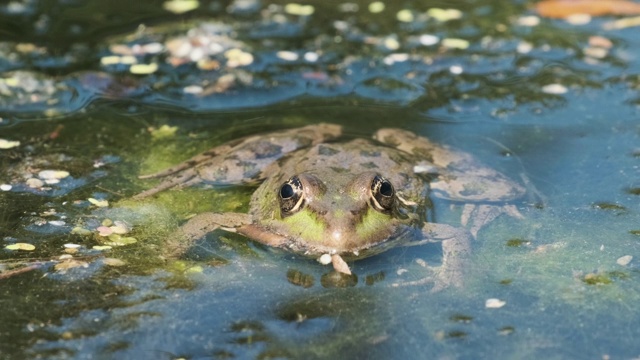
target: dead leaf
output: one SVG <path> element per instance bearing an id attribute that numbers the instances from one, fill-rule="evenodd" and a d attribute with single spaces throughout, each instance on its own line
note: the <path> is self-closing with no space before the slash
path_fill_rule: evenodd
<path id="1" fill-rule="evenodd" d="M 545 0 L 536 4 L 536 10 L 541 16 L 549 18 L 566 18 L 573 15 L 580 14 L 586 14 L 594 16 L 615 15 L 636 15 L 640 14 L 640 4 L 631 1 L 623 0 Z"/>

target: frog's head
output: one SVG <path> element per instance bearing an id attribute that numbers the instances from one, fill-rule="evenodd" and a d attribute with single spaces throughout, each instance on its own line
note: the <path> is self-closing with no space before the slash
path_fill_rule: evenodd
<path id="1" fill-rule="evenodd" d="M 277 206 L 269 223 L 274 230 L 293 239 L 301 248 L 313 251 L 334 251 L 338 253 L 357 252 L 395 237 L 404 227 L 400 226 L 407 218 L 400 209 L 402 204 L 392 183 L 379 173 L 373 172 L 367 172 L 355 175 L 346 173 L 332 173 L 328 179 L 313 173 L 303 173 L 292 176 L 280 185 L 275 195 L 277 199 Z"/>

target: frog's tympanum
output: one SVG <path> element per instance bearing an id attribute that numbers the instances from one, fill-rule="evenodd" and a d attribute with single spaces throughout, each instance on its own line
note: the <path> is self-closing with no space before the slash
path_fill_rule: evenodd
<path id="1" fill-rule="evenodd" d="M 462 261 L 468 255 L 470 243 L 481 227 L 502 213 L 522 217 L 515 206 L 508 203 L 524 195 L 524 188 L 500 173 L 479 163 L 472 155 L 438 144 L 408 131 L 397 129 L 381 129 L 375 133 L 372 140 L 360 139 L 339 142 L 342 126 L 330 124 L 318 124 L 290 130 L 247 137 L 218 146 L 169 169 L 141 178 L 165 178 L 159 185 L 135 196 L 140 199 L 170 188 L 204 183 L 215 184 L 260 184 L 252 196 L 249 213 L 203 213 L 192 218 L 177 231 L 169 245 L 171 254 L 183 254 L 195 240 L 218 228 L 238 233 L 261 243 L 318 258 L 327 263 L 331 262 L 337 271 L 349 274 L 350 270 L 345 261 L 370 256 L 395 245 L 410 245 L 441 241 L 444 255 L 442 265 L 431 278 L 437 287 L 462 284 Z M 430 195 L 463 206 L 461 223 L 458 227 L 426 221 Z"/>

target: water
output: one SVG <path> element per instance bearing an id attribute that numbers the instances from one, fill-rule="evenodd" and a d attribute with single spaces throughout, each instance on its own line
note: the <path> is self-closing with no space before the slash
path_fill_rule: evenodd
<path id="1" fill-rule="evenodd" d="M 637 29 L 606 30 L 611 17 L 594 18 L 583 26 L 546 18 L 529 26 L 532 2 L 479 1 L 436 4 L 462 12 L 443 22 L 426 15 L 431 5 L 418 2 L 389 3 L 381 13 L 371 13 L 368 2 L 321 2 L 310 8 L 285 7 L 286 2 L 201 2 L 196 10 L 181 15 L 165 11 L 161 2 L 123 3 L 93 1 L 8 3 L 0 7 L 0 138 L 21 143 L 0 151 L 1 183 L 12 189 L 0 192 L 0 294 L 0 358 L 330 358 L 631 358 L 639 356 L 636 303 L 640 300 L 638 201 L 639 175 L 638 75 L 640 71 Z M 399 248 L 351 264 L 358 280 L 337 288 L 328 268 L 308 259 L 262 246 L 239 236 L 217 231 L 198 242 L 183 262 L 168 262 L 159 257 L 168 234 L 189 215 L 207 211 L 245 211 L 253 188 L 246 186 L 170 191 L 140 203 L 127 198 L 153 185 L 136 176 L 165 168 L 211 147 L 245 135 L 322 122 L 343 124 L 349 136 L 366 137 L 380 127 L 398 126 L 467 151 L 528 187 L 528 195 L 518 205 L 524 220 L 502 216 L 478 233 L 464 288 L 431 293 L 428 286 L 392 287 L 398 279 L 415 280 L 423 273 L 419 261 L 439 262 L 438 246 Z M 46 169 L 69 172 L 58 183 L 29 187 L 27 179 Z M 125 221 L 129 231 L 118 238 L 99 236 L 97 228 L 112 226 L 108 221 Z M 34 251 L 6 250 L 7 244 L 32 243 Z M 603 41 L 594 35 L 611 40 L 611 49 L 599 50 L 588 42 Z M 493 297 L 505 302 L 502 308 L 487 308 L 485 302 Z M 103 250 L 93 248 L 123 241 L 136 242 Z M 39 268 L 6 277 L 27 264 Z M 131 61 L 158 69 L 131 68 Z M 440 220 L 454 222 L 455 210 Z M 81 245 L 73 253 L 65 244 Z M 74 262 L 59 257 L 72 254 Z"/>

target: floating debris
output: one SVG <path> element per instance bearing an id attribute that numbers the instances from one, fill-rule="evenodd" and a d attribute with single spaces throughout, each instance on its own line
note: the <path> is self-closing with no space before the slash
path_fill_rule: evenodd
<path id="1" fill-rule="evenodd" d="M 66 225 L 66 222 L 61 220 L 51 220 L 53 221 L 49 221 L 48 223 L 54 226 L 62 226 Z"/>
<path id="2" fill-rule="evenodd" d="M 151 63 L 149 64 L 134 64 L 130 66 L 129 70 L 132 74 L 141 75 L 146 75 L 154 73 L 158 70 L 158 64 L 156 63 Z"/>
<path id="3" fill-rule="evenodd" d="M 93 246 L 92 249 L 100 251 L 108 250 L 112 249 L 112 246 L 106 245 L 95 245 L 97 246 Z"/>
<path id="4" fill-rule="evenodd" d="M 463 67 L 458 65 L 452 65 L 449 69 L 450 73 L 455 75 L 459 75 L 463 73 L 464 71 Z"/>
<path id="5" fill-rule="evenodd" d="M 109 204 L 108 200 L 100 200 L 93 198 L 88 198 L 87 200 L 92 204 L 98 207 L 108 207 L 109 205 Z"/>
<path id="6" fill-rule="evenodd" d="M 26 180 L 26 185 L 31 188 L 38 189 L 36 188 L 41 188 L 44 186 L 44 182 L 42 180 L 35 178 L 30 178 Z"/>
<path id="7" fill-rule="evenodd" d="M 603 26 L 605 30 L 612 30 L 623 29 L 631 27 L 635 27 L 640 26 L 640 17 L 631 17 L 629 18 L 625 18 L 606 23 Z"/>
<path id="8" fill-rule="evenodd" d="M 96 229 L 98 231 L 98 235 L 101 236 L 106 237 L 112 234 L 113 234 L 113 230 L 109 227 L 105 226 L 101 226 Z"/>
<path id="9" fill-rule="evenodd" d="M 379 1 L 375 1 L 375 2 L 370 3 L 368 7 L 369 12 L 374 13 L 380 13 L 385 10 L 385 5 L 383 2 Z"/>
<path id="10" fill-rule="evenodd" d="M 331 255 L 329 254 L 323 254 L 318 258 L 318 262 L 322 264 L 322 265 L 326 265 L 330 264 L 332 260 L 331 259 Z"/>
<path id="11" fill-rule="evenodd" d="M 434 35 L 428 34 L 424 34 L 419 37 L 419 41 L 421 45 L 426 46 L 431 46 L 436 44 L 440 41 L 439 37 Z"/>
<path id="12" fill-rule="evenodd" d="M 16 243 L 14 244 L 7 245 L 6 244 L 5 249 L 10 250 L 14 250 L 31 251 L 35 250 L 35 246 L 31 244 L 27 243 Z"/>
<path id="13" fill-rule="evenodd" d="M 188 12 L 197 9 L 200 5 L 198 0 L 172 0 L 164 2 L 163 6 L 164 9 L 175 14 L 180 14 Z"/>
<path id="14" fill-rule="evenodd" d="M 427 11 L 427 15 L 439 21 L 444 22 L 452 20 L 460 19 L 463 15 L 462 11 L 455 9 L 450 9 L 432 8 Z"/>
<path id="15" fill-rule="evenodd" d="M 81 247 L 81 245 L 72 243 L 68 243 L 64 244 L 64 247 L 70 249 L 76 249 Z"/>
<path id="16" fill-rule="evenodd" d="M 558 95 L 564 94 L 568 92 L 568 89 L 564 86 L 560 84 L 550 84 L 542 87 L 542 90 L 544 93 Z"/>
<path id="17" fill-rule="evenodd" d="M 4 139 L 0 139 L 0 149 L 10 149 L 16 147 L 20 145 L 20 141 L 13 141 Z"/>
<path id="18" fill-rule="evenodd" d="M 291 3 L 286 5 L 285 4 L 284 11 L 287 13 L 293 15 L 304 16 L 308 16 L 313 14 L 315 10 L 315 8 L 311 5 L 303 5 L 295 3 Z"/>
<path id="19" fill-rule="evenodd" d="M 628 255 L 626 255 L 621 257 L 616 260 L 616 263 L 621 266 L 626 266 L 632 261 L 633 257 L 634 256 Z"/>
<path id="20" fill-rule="evenodd" d="M 290 61 L 295 61 L 299 59 L 299 55 L 297 53 L 290 51 L 278 51 L 276 54 L 277 57 L 283 60 Z"/>
<path id="21" fill-rule="evenodd" d="M 38 173 L 38 177 L 41 179 L 46 180 L 57 179 L 57 180 L 65 178 L 69 176 L 69 172 L 61 170 L 43 170 Z"/>
<path id="22" fill-rule="evenodd" d="M 443 47 L 445 47 L 451 49 L 458 49 L 462 50 L 467 49 L 470 45 L 469 41 L 463 39 L 455 38 L 446 38 L 441 41 Z"/>
<path id="23" fill-rule="evenodd" d="M 174 137 L 179 127 L 175 126 L 170 126 L 165 124 L 158 128 L 151 127 L 148 129 L 153 139 L 156 140 L 164 139 Z"/>
<path id="24" fill-rule="evenodd" d="M 117 267 L 127 265 L 125 264 L 127 263 L 122 260 L 114 258 L 106 258 L 102 259 L 103 264 L 110 266 Z"/>
<path id="25" fill-rule="evenodd" d="M 585 25 L 590 23 L 592 19 L 591 15 L 587 14 L 572 14 L 574 15 L 567 16 L 565 19 L 566 22 L 572 25 Z"/>
<path id="26" fill-rule="evenodd" d="M 496 298 L 490 298 L 485 301 L 485 307 L 488 308 L 499 308 L 503 307 L 506 303 L 507 302 Z"/>
<path id="27" fill-rule="evenodd" d="M 524 16 L 520 17 L 517 21 L 517 24 L 522 26 L 533 27 L 539 25 L 540 21 L 540 18 L 536 16 L 532 15 L 530 16 Z"/>
<path id="28" fill-rule="evenodd" d="M 106 245 L 115 246 L 123 246 L 133 244 L 137 242 L 137 239 L 132 237 L 123 237 L 117 234 L 112 234 L 108 236 L 109 242 L 106 243 Z"/>
<path id="29" fill-rule="evenodd" d="M 318 54 L 315 52 L 306 52 L 304 55 L 304 59 L 309 62 L 316 62 L 319 58 L 319 54 Z"/>
<path id="30" fill-rule="evenodd" d="M 409 10 L 405 9 L 399 11 L 396 15 L 397 20 L 408 23 L 413 22 L 415 18 L 414 17 L 413 13 Z"/>
<path id="31" fill-rule="evenodd" d="M 71 234 L 81 235 L 85 235 L 84 236 L 93 234 L 93 232 L 87 229 L 77 226 L 71 230 Z"/>
<path id="32" fill-rule="evenodd" d="M 249 64 L 253 63 L 254 59 L 253 55 L 238 48 L 227 50 L 224 54 L 225 58 L 227 58 L 227 66 L 233 68 L 249 65 Z"/>
<path id="33" fill-rule="evenodd" d="M 74 259 L 68 259 L 55 265 L 54 268 L 57 271 L 63 272 L 67 270 L 80 267 L 84 268 L 88 268 L 89 264 L 85 261 L 78 260 Z"/>

